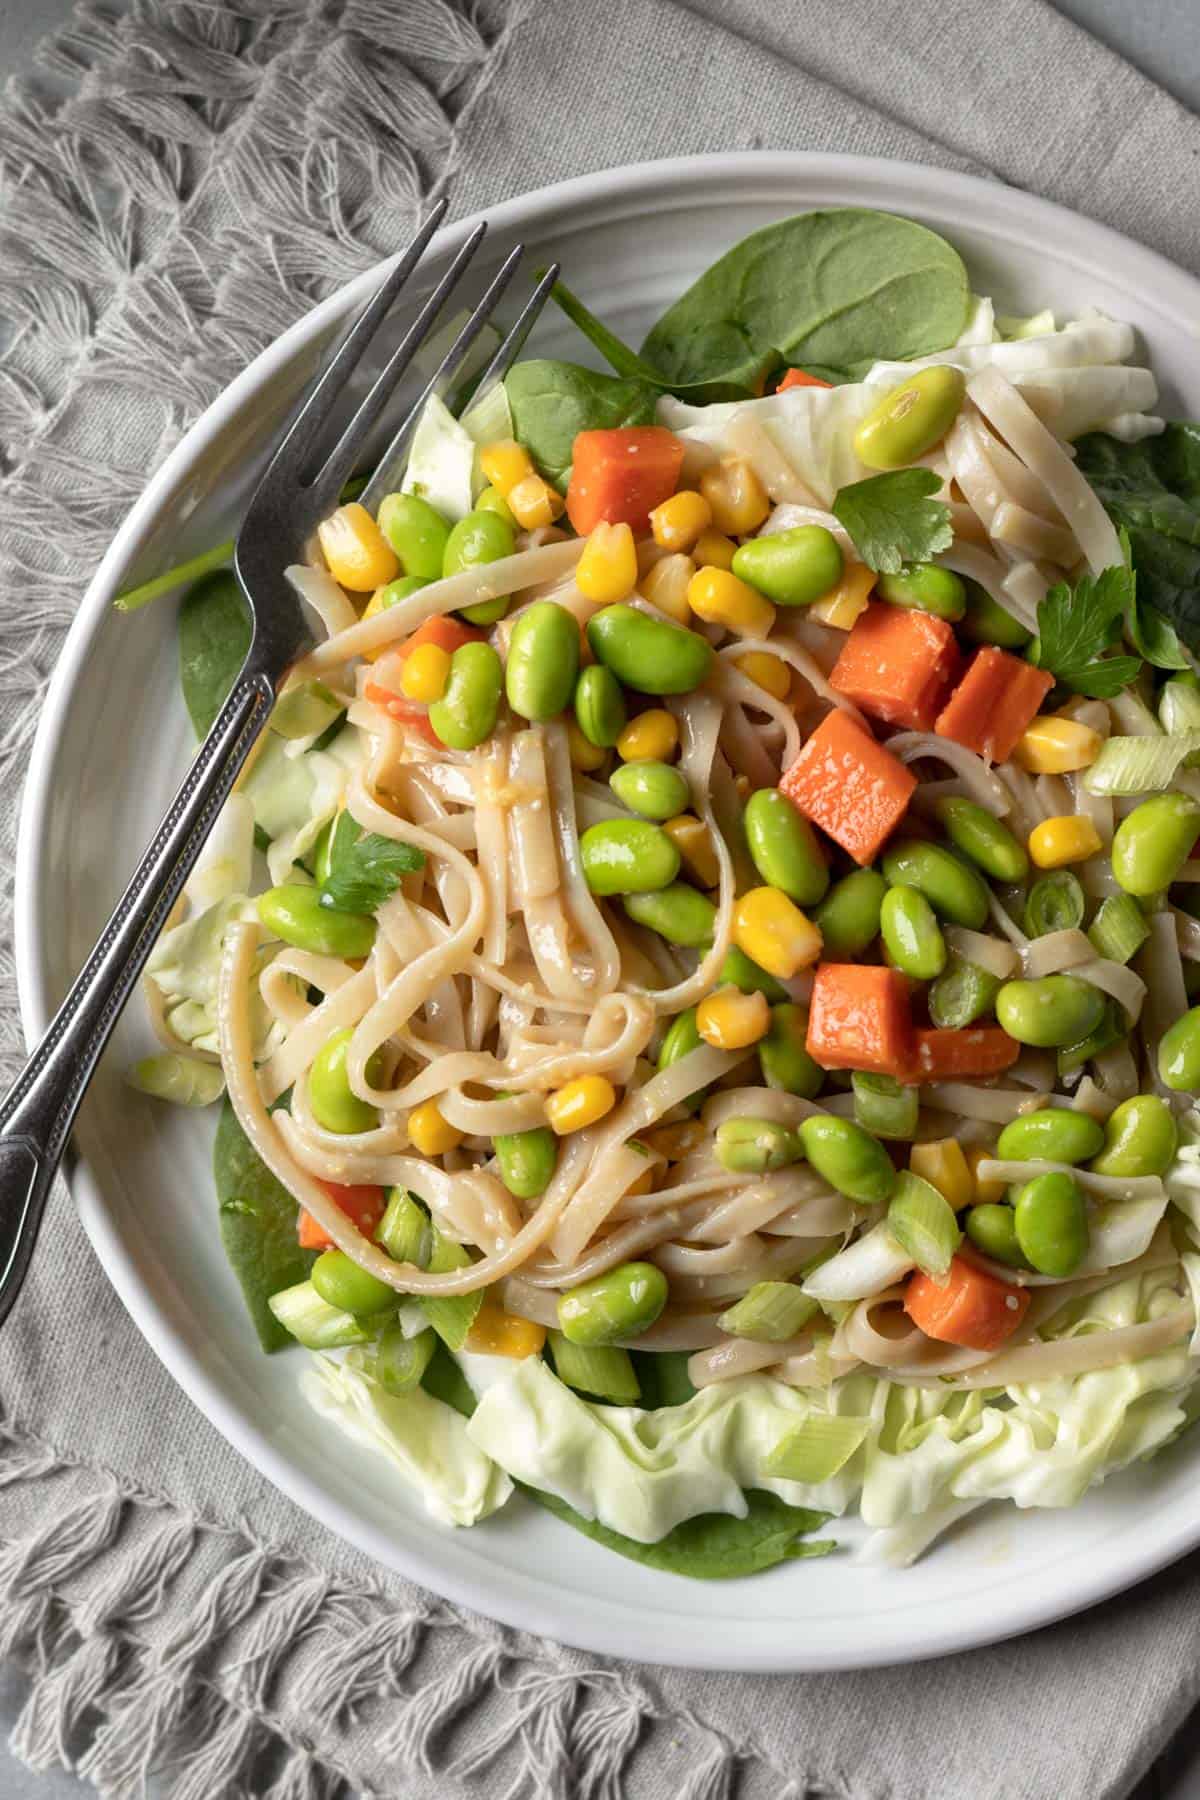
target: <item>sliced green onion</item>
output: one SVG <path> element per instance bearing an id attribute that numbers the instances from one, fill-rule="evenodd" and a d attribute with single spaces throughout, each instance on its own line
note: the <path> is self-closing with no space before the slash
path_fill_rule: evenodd
<path id="1" fill-rule="evenodd" d="M 1085 1063 L 1123 1040 L 1128 1035 L 1124 1012 L 1114 1000 L 1109 1000 L 1100 1023 L 1090 1035 L 1073 1045 L 1059 1048 L 1057 1052 L 1057 1072 L 1060 1077 L 1082 1068 Z"/>
<path id="2" fill-rule="evenodd" d="M 1054 334 L 1056 330 L 1055 316 L 1052 310 L 1046 309 L 1036 314 L 1022 317 L 995 314 L 995 326 L 1002 339 L 1008 341 L 1018 341 L 1029 337 Z"/>
<path id="3" fill-rule="evenodd" d="M 1122 964 L 1127 964 L 1150 936 L 1150 928 L 1138 903 L 1130 894 L 1106 896 L 1099 908 L 1087 934 L 1100 956 Z"/>
<path id="4" fill-rule="evenodd" d="M 288 689 L 281 695 L 271 713 L 269 728 L 277 735 L 289 741 L 320 736 L 344 710 L 342 703 L 323 682 L 314 679 L 300 683 Z"/>
<path id="5" fill-rule="evenodd" d="M 432 1246 L 432 1228 L 425 1210 L 408 1191 L 401 1187 L 392 1188 L 384 1215 L 376 1231 L 376 1240 L 393 1260 L 412 1264 L 423 1270 L 427 1268 Z"/>
<path id="6" fill-rule="evenodd" d="M 212 1064 L 181 1054 L 168 1052 L 143 1059 L 133 1065 L 126 1078 L 130 1086 L 151 1096 L 185 1106 L 199 1107 L 209 1105 L 221 1096 L 225 1087 L 224 1073 L 219 1064 Z"/>
<path id="7" fill-rule="evenodd" d="M 945 970 L 932 984 L 928 991 L 927 1002 L 932 1023 L 939 1028 L 963 1028 L 991 1011 L 1002 981 L 990 971 L 959 957 L 952 956 Z"/>
<path id="8" fill-rule="evenodd" d="M 892 1077 L 857 1071 L 851 1077 L 854 1098 L 855 1120 L 860 1126 L 881 1138 L 910 1142 L 916 1130 L 919 1101 L 916 1087 L 902 1085 Z"/>
<path id="9" fill-rule="evenodd" d="M 909 1171 L 901 1171 L 888 1208 L 886 1224 L 892 1236 L 923 1272 L 933 1276 L 945 1275 L 962 1237 L 954 1211 L 942 1194 L 929 1182 Z"/>
<path id="10" fill-rule="evenodd" d="M 828 1415 L 814 1413 L 795 1431 L 787 1435 L 767 1456 L 763 1467 L 769 1476 L 814 1485 L 829 1479 L 841 1470 L 866 1439 L 871 1428 L 871 1419 L 864 1417 Z"/>
<path id="11" fill-rule="evenodd" d="M 453 1351 L 461 1350 L 481 1307 L 486 1289 L 482 1287 L 466 1294 L 444 1297 L 421 1296 L 421 1302 L 432 1327 L 448 1348 Z M 467 1266 L 474 1260 L 463 1246 L 446 1237 L 431 1224 L 433 1242 L 427 1266 L 430 1273 L 447 1273 Z"/>
<path id="12" fill-rule="evenodd" d="M 725 1333 L 755 1341 L 773 1343 L 784 1342 L 795 1336 L 818 1309 L 817 1301 L 804 1293 L 798 1286 L 787 1282 L 765 1281 L 756 1284 L 730 1309 L 720 1316 L 718 1322 Z"/>
<path id="13" fill-rule="evenodd" d="M 1181 768 L 1193 766 L 1200 758 L 1200 730 L 1190 729 L 1170 735 L 1111 737 L 1103 744 L 1094 762 L 1083 774 L 1083 785 L 1088 793 L 1100 796 L 1126 796 L 1165 791 Z"/>
<path id="14" fill-rule="evenodd" d="M 573 1343 L 557 1330 L 551 1330 L 547 1336 L 557 1375 L 564 1384 L 574 1389 L 617 1404 L 638 1404 L 641 1397 L 638 1379 L 628 1351 L 614 1347 L 585 1347 Z"/>
<path id="15" fill-rule="evenodd" d="M 1159 717 L 1164 730 L 1169 734 L 1178 735 L 1189 732 L 1200 732 L 1200 680 L 1194 672 L 1189 670 L 1174 676 L 1166 682 L 1159 696 Z"/>
<path id="16" fill-rule="evenodd" d="M 330 1305 L 318 1294 L 309 1280 L 270 1296 L 268 1306 L 281 1325 L 301 1344 L 312 1350 L 330 1349 L 368 1343 L 369 1332 L 355 1315 Z"/>
<path id="17" fill-rule="evenodd" d="M 405 1336 L 403 1328 L 397 1321 L 385 1326 L 380 1336 L 372 1361 L 371 1374 L 389 1394 L 398 1395 L 409 1391 L 419 1384 L 437 1346 L 437 1335 L 429 1328 L 414 1336 Z"/>
<path id="18" fill-rule="evenodd" d="M 1025 911 L 1025 929 L 1032 938 L 1063 930 L 1078 928 L 1082 924 L 1086 903 L 1083 889 L 1077 877 L 1069 869 L 1058 869 L 1042 877 L 1033 884 L 1027 899 Z"/>

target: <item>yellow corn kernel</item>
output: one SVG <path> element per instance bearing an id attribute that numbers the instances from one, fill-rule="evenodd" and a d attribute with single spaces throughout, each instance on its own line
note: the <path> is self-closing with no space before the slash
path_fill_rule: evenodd
<path id="1" fill-rule="evenodd" d="M 360 615 L 361 620 L 375 617 L 388 608 L 389 603 L 387 597 L 391 584 L 385 584 L 375 590 Z M 376 650 L 362 652 L 364 661 L 373 662 L 393 649 L 395 646 L 388 644 Z"/>
<path id="2" fill-rule="evenodd" d="M 586 1075 L 569 1082 L 546 1098 L 546 1117 L 556 1135 L 563 1136 L 589 1127 L 611 1112 L 617 1097 L 613 1085 L 604 1076 Z"/>
<path id="3" fill-rule="evenodd" d="M 679 729 L 677 721 L 671 713 L 661 708 L 654 708 L 640 714 L 629 721 L 618 738 L 616 748 L 621 761 L 669 761 L 678 747 Z"/>
<path id="4" fill-rule="evenodd" d="M 604 765 L 608 755 L 608 751 L 591 743 L 585 736 L 573 718 L 567 718 L 567 731 L 570 759 L 573 767 L 578 771 L 584 773 L 593 773 Z"/>
<path id="5" fill-rule="evenodd" d="M 700 492 L 710 506 L 713 523 L 719 531 L 729 536 L 741 536 L 754 532 L 766 519 L 770 511 L 770 502 L 760 480 L 749 463 L 736 456 L 725 456 L 718 464 L 705 470 L 700 479 Z"/>
<path id="6" fill-rule="evenodd" d="M 702 533 L 694 545 L 692 553 L 693 559 L 698 566 L 730 569 L 737 546 L 729 537 L 713 528 Z"/>
<path id="7" fill-rule="evenodd" d="M 936 1188 L 956 1212 L 970 1204 L 974 1196 L 974 1184 L 971 1171 L 961 1145 L 955 1138 L 913 1144 L 908 1164 L 913 1173 L 923 1178 Z"/>
<path id="8" fill-rule="evenodd" d="M 359 502 L 351 502 L 340 507 L 318 526 L 318 536 L 321 549 L 333 579 L 352 592 L 366 592 L 388 583 L 400 573 L 400 561 L 369 512 Z"/>
<path id="9" fill-rule="evenodd" d="M 552 525 L 554 520 L 560 516 L 564 507 L 563 499 L 554 488 L 539 475 L 533 472 L 518 481 L 505 495 L 506 501 L 518 525 L 526 531 Z"/>
<path id="10" fill-rule="evenodd" d="M 546 1340 L 546 1327 L 523 1317 L 507 1314 L 498 1300 L 486 1294 L 465 1339 L 464 1348 L 473 1353 L 497 1355 L 518 1359 L 540 1354 Z"/>
<path id="11" fill-rule="evenodd" d="M 450 672 L 451 656 L 443 647 L 431 642 L 426 642 L 418 645 L 402 660 L 400 681 L 401 691 L 409 699 L 428 704 L 440 699 L 445 692 Z"/>
<path id="12" fill-rule="evenodd" d="M 1054 869 L 1085 860 L 1103 849 L 1103 842 L 1095 824 L 1089 816 L 1076 814 L 1053 817 L 1039 823 L 1029 834 L 1028 849 L 1034 865 L 1044 869 Z"/>
<path id="13" fill-rule="evenodd" d="M 696 615 L 707 622 L 717 624 L 735 633 L 757 637 L 767 637 L 775 622 L 775 609 L 771 602 L 730 571 L 708 567 L 699 569 L 688 584 L 687 594 L 688 604 Z"/>
<path id="14" fill-rule="evenodd" d="M 638 580 L 636 549 L 630 526 L 624 522 L 613 524 L 601 522 L 590 533 L 575 571 L 576 585 L 586 598 L 602 605 L 614 604 L 628 598 Z"/>
<path id="15" fill-rule="evenodd" d="M 789 665 L 780 658 L 767 652 L 752 651 L 734 659 L 736 666 L 746 677 L 779 701 L 786 700 L 790 690 L 792 670 Z"/>
<path id="16" fill-rule="evenodd" d="M 848 631 L 867 607 L 877 578 L 875 572 L 862 563 L 846 563 L 842 576 L 835 588 L 807 609 L 808 616 L 834 628 Z"/>
<path id="17" fill-rule="evenodd" d="M 716 887 L 719 882 L 719 865 L 709 831 L 701 820 L 690 814 L 681 814 L 665 823 L 663 829 L 676 845 L 688 874 L 704 889 Z"/>
<path id="18" fill-rule="evenodd" d="M 691 490 L 682 490 L 651 511 L 649 518 L 654 541 L 670 552 L 689 552 L 697 540 L 712 524 L 712 508 L 704 495 Z"/>
<path id="19" fill-rule="evenodd" d="M 708 1136 L 707 1128 L 698 1120 L 690 1119 L 682 1122 L 656 1127 L 644 1133 L 641 1141 L 650 1149 L 660 1155 L 669 1163 L 678 1162 L 702 1147 L 706 1143 Z"/>
<path id="20" fill-rule="evenodd" d="M 1003 1202 L 1006 1191 L 1006 1182 L 998 1178 L 981 1179 L 977 1168 L 982 1160 L 995 1158 L 995 1148 L 973 1144 L 965 1153 L 972 1180 L 974 1201 L 978 1204 Z"/>
<path id="21" fill-rule="evenodd" d="M 758 1042 L 767 1032 L 770 1022 L 769 1008 L 765 997 L 761 992 L 743 993 L 734 986 L 726 986 L 703 998 L 697 1007 L 696 1026 L 700 1037 L 712 1047 L 723 1050 L 736 1050 L 746 1048 Z"/>
<path id="22" fill-rule="evenodd" d="M 823 942 L 821 932 L 785 894 L 773 887 L 759 886 L 742 895 L 735 906 L 732 939 L 744 953 L 778 979 L 787 981 L 819 958 Z"/>
<path id="23" fill-rule="evenodd" d="M 639 591 L 648 602 L 674 622 L 686 626 L 690 624 L 692 615 L 687 600 L 687 590 L 691 579 L 696 572 L 696 564 L 690 556 L 676 552 L 661 558 L 641 577 Z"/>
<path id="24" fill-rule="evenodd" d="M 513 438 L 495 441 L 483 447 L 479 453 L 480 470 L 488 484 L 498 489 L 502 496 L 507 496 L 510 490 L 527 477 L 536 473 L 527 451 Z"/>
<path id="25" fill-rule="evenodd" d="M 744 804 L 748 799 L 752 790 L 752 785 L 748 776 L 743 773 L 739 773 L 734 780 L 735 791 L 738 797 Z"/>
<path id="26" fill-rule="evenodd" d="M 1020 738 L 1013 753 L 1013 758 L 1023 770 L 1035 774 L 1057 774 L 1078 771 L 1088 767 L 1095 761 L 1103 741 L 1099 733 L 1074 719 L 1054 714 L 1035 717 Z"/>
<path id="27" fill-rule="evenodd" d="M 407 1130 L 411 1143 L 420 1154 L 431 1157 L 438 1156 L 458 1147 L 463 1142 L 463 1134 L 443 1117 L 435 1101 L 430 1099 L 413 1108 L 408 1117 Z"/>

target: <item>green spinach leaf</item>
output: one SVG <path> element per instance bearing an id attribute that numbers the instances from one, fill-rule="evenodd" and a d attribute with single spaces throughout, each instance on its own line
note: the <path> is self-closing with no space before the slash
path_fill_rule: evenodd
<path id="1" fill-rule="evenodd" d="M 269 1310 L 268 1301 L 273 1294 L 307 1279 L 316 1253 L 302 1249 L 297 1242 L 298 1205 L 291 1195 L 263 1164 L 245 1136 L 227 1097 L 216 1132 L 213 1161 L 222 1243 L 240 1285 L 263 1350 L 273 1353 L 295 1341 Z"/>
<path id="2" fill-rule="evenodd" d="M 250 644 L 251 626 L 248 610 L 232 570 L 217 570 L 192 587 L 185 596 L 179 613 L 179 665 L 183 696 L 197 737 L 203 738 L 210 729 L 235 682 Z"/>
<path id="3" fill-rule="evenodd" d="M 697 1391 L 688 1374 L 688 1355 L 684 1352 L 634 1352 L 632 1356 L 642 1395 L 642 1404 L 649 1409 L 679 1405 L 692 1398 Z"/>
<path id="4" fill-rule="evenodd" d="M 655 423 L 656 388 L 640 378 L 616 378 L 571 363 L 540 359 L 517 363 L 505 378 L 505 388 L 512 412 L 515 437 L 529 452 L 543 477 L 563 488 L 571 466 L 575 436 L 583 430 L 649 425 Z"/>
<path id="5" fill-rule="evenodd" d="M 870 477 L 838 490 L 831 510 L 851 537 L 862 560 L 869 567 L 881 573 L 898 573 L 905 564 L 929 561 L 936 554 L 951 547 L 953 539 L 950 510 L 944 502 L 933 498 L 943 483 L 930 469 L 911 468 Z"/>
<path id="6" fill-rule="evenodd" d="M 1160 630 L 1163 621 L 1192 653 L 1200 652 L 1200 422 L 1170 422 L 1162 434 L 1131 445 L 1101 433 L 1087 434 L 1075 444 L 1077 466 L 1094 488 L 1114 522 L 1127 533 L 1130 557 L 1137 576 L 1138 609 L 1136 628 L 1131 633 L 1147 658 L 1160 667 L 1181 667 L 1179 662 L 1165 660 L 1174 647 Z"/>

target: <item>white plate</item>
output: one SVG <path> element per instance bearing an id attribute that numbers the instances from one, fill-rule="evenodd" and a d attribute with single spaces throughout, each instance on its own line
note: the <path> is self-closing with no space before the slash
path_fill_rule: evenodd
<path id="1" fill-rule="evenodd" d="M 912 1571 L 858 1569 L 846 1554 L 792 1565 L 743 1583 L 693 1584 L 624 1562 L 522 1502 L 470 1532 L 436 1527 L 381 1461 L 331 1437 L 297 1396 L 298 1355 L 260 1355 L 212 1226 L 210 1120 L 153 1104 L 122 1086 L 121 1071 L 150 1044 L 136 1003 L 122 1022 L 81 1117 L 73 1190 L 85 1228 L 133 1319 L 190 1396 L 233 1444 L 296 1502 L 384 1564 L 511 1624 L 593 1650 L 657 1662 L 766 1671 L 838 1669 L 924 1657 L 1014 1634 L 1084 1606 L 1139 1579 L 1200 1542 L 1200 1441 L 1195 1436 L 1063 1514 L 988 1508 Z M 112 614 L 110 600 L 124 585 L 227 536 L 279 418 L 309 374 L 322 338 L 374 285 L 369 274 L 316 310 L 256 360 L 190 432 L 135 506 L 91 583 L 59 663 L 35 745 L 22 813 L 17 886 L 17 963 L 26 1035 L 36 1037 L 86 954 L 185 768 L 192 741 L 177 687 L 174 604 L 166 600 L 131 618 Z M 495 252 L 522 237 L 531 269 L 557 255 L 571 284 L 624 339 L 637 342 L 653 318 L 718 254 L 750 230 L 806 207 L 853 204 L 900 211 L 946 233 L 968 260 L 975 285 L 1007 311 L 1106 309 L 1144 332 L 1169 416 L 1200 412 L 1196 343 L 1200 286 L 1171 265 L 1113 233 L 1021 192 L 933 169 L 845 157 L 747 154 L 656 163 L 573 181 L 499 206 L 491 215 Z M 551 311 L 533 347 L 591 361 L 574 329 Z M 463 240 L 469 220 L 437 240 L 439 267 Z"/>

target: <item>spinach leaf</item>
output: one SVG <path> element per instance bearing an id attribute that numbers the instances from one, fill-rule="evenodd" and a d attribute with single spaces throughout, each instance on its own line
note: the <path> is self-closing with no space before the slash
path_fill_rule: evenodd
<path id="1" fill-rule="evenodd" d="M 583 430 L 649 425 L 655 423 L 656 388 L 640 378 L 621 379 L 566 362 L 539 359 L 517 363 L 505 378 L 505 387 L 513 418 L 514 435 L 530 454 L 542 475 L 560 488 L 564 486 L 572 461 L 575 436 Z"/>
<path id="2" fill-rule="evenodd" d="M 1163 621 L 1192 652 L 1200 651 L 1200 423 L 1170 422 L 1162 434 L 1130 445 L 1102 433 L 1088 434 L 1075 443 L 1077 466 L 1094 488 L 1114 522 L 1127 533 L 1130 557 L 1137 576 L 1138 605 L 1135 641 L 1158 667 L 1176 667 L 1171 640 L 1162 634 Z"/>
<path id="3" fill-rule="evenodd" d="M 184 597 L 179 614 L 179 652 L 182 692 L 194 729 L 201 739 L 207 734 L 233 686 L 249 647 L 251 635 L 250 616 L 234 574 L 229 570 L 217 570 L 192 587 Z"/>
<path id="4" fill-rule="evenodd" d="M 911 468 L 870 477 L 838 490 L 831 510 L 848 533 L 865 565 L 880 572 L 897 574 L 905 564 L 929 561 L 936 553 L 950 548 L 953 538 L 949 507 L 933 497 L 942 485 L 938 476 L 924 468 Z"/>
<path id="5" fill-rule="evenodd" d="M 642 1395 L 642 1404 L 649 1409 L 679 1405 L 692 1398 L 697 1391 L 688 1374 L 688 1354 L 684 1352 L 635 1352 L 631 1352 Z"/>
<path id="6" fill-rule="evenodd" d="M 230 1103 L 225 1098 L 216 1135 L 213 1163 L 223 1247 L 239 1282 L 263 1350 L 272 1353 L 295 1341 L 270 1311 L 267 1302 L 272 1295 L 307 1278 L 316 1253 L 301 1249 L 297 1240 L 298 1205 L 291 1195 L 263 1164 L 245 1136 Z"/>

